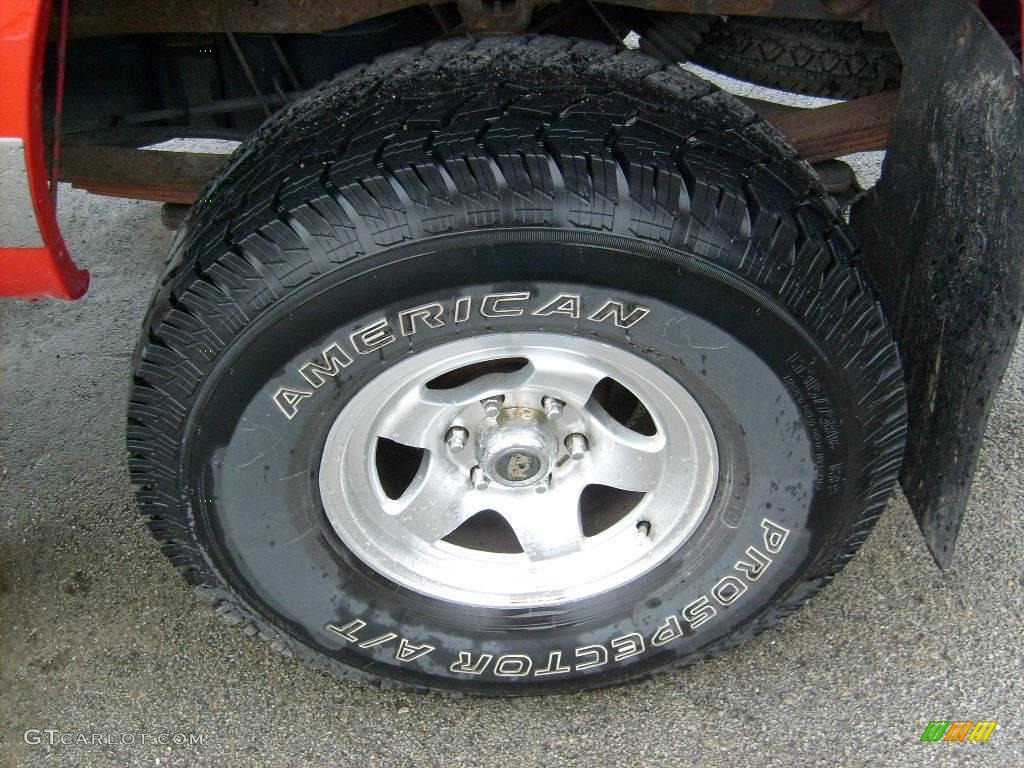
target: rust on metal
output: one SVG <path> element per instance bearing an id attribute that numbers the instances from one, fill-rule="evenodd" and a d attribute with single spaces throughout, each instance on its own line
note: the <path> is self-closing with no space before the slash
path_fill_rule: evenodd
<path id="1" fill-rule="evenodd" d="M 755 108 L 782 133 L 787 136 L 803 157 L 813 163 L 857 152 L 884 149 L 889 142 L 892 124 L 899 98 L 899 91 L 890 91 L 813 109 L 779 109 L 777 105 L 762 109 Z"/>
<path id="2" fill-rule="evenodd" d="M 874 2 L 861 0 L 609 0 L 614 4 L 639 7 L 647 10 L 694 14 L 755 16 L 806 19 L 832 19 L 862 21 L 874 14 Z"/>
<path id="3" fill-rule="evenodd" d="M 196 201 L 208 181 L 226 160 L 226 155 L 133 149 L 91 145 L 66 145 L 63 151 L 60 179 L 95 194 L 185 204 Z M 886 148 L 890 133 L 890 127 L 899 98 L 899 91 L 892 91 L 814 109 L 802 109 L 749 99 L 743 100 L 782 132 L 808 161 L 815 163 L 856 152 Z"/>
<path id="4" fill-rule="evenodd" d="M 370 19 L 414 6 L 427 4 L 422 0 L 258 0 L 174 0 L 95 0 L 71 3 L 69 35 L 76 38 L 120 34 L 168 33 L 220 33 L 227 26 L 235 33 L 319 33 L 348 26 Z"/>
<path id="5" fill-rule="evenodd" d="M 873 4 L 874 0 L 821 0 L 821 4 L 829 11 L 838 15 L 853 16 L 864 11 L 868 6 Z"/>
<path id="6" fill-rule="evenodd" d="M 477 34 L 513 34 L 528 29 L 534 8 L 538 4 L 538 0 L 457 0 L 458 9 L 467 30 Z"/>
<path id="7" fill-rule="evenodd" d="M 108 196 L 176 203 L 192 203 L 196 201 L 208 181 L 227 159 L 227 155 L 131 149 L 115 147 L 71 144 L 64 146 L 60 174 L 60 180 L 95 194 Z"/>
<path id="8" fill-rule="evenodd" d="M 78 38 L 120 34 L 170 33 L 220 33 L 226 26 L 236 33 L 318 33 L 341 28 L 417 5 L 436 5 L 441 0 L 258 0 L 176 0 L 94 0 L 72 3 L 68 27 L 70 36 Z M 609 3 L 660 11 L 716 15 L 738 15 L 809 19 L 841 19 L 871 23 L 877 16 L 875 0 L 604 0 Z M 478 34 L 519 32 L 527 29 L 534 9 L 548 0 L 456 0 L 466 29 Z"/>

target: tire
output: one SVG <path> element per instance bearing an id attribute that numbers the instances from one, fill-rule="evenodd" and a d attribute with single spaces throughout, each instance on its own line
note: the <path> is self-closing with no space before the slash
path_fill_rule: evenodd
<path id="1" fill-rule="evenodd" d="M 691 61 L 718 72 L 760 85 L 813 96 L 837 99 L 851 99 L 899 87 L 901 68 L 899 57 L 887 34 L 865 31 L 858 23 L 748 17 L 719 17 L 683 14 L 653 13 L 646 16 L 641 47 L 661 57 L 674 61 Z"/>
<path id="2" fill-rule="evenodd" d="M 900 465 L 905 418 L 901 366 L 882 312 L 860 269 L 850 233 L 805 163 L 754 113 L 700 79 L 636 52 L 549 37 L 455 40 L 396 54 L 346 74 L 281 114 L 239 149 L 180 229 L 137 348 L 128 423 L 131 472 L 142 514 L 170 559 L 223 616 L 317 667 L 340 676 L 447 693 L 533 694 L 601 687 L 714 656 L 772 625 L 815 593 L 852 557 L 886 503 Z M 507 509 L 468 518 L 496 543 L 468 543 L 447 515 L 488 501 Z M 587 443 L 563 432 L 588 428 Z"/>

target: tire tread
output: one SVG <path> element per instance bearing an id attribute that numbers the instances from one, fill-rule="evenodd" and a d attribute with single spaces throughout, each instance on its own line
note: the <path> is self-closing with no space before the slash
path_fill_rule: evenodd
<path id="1" fill-rule="evenodd" d="M 447 40 L 432 46 L 396 53 L 344 73 L 309 98 L 282 111 L 242 145 L 201 196 L 219 203 L 194 207 L 174 243 L 136 350 L 127 437 L 131 474 L 142 516 L 172 562 L 221 615 L 280 649 L 332 674 L 393 687 L 397 684 L 320 656 L 270 625 L 230 587 L 198 544 L 193 511 L 176 473 L 188 413 L 207 372 L 248 326 L 279 299 L 349 261 L 397 243 L 471 227 L 564 226 L 618 233 L 686 249 L 730 270 L 785 306 L 850 374 L 872 458 L 861 477 L 856 508 L 838 542 L 809 570 L 803 583 L 740 631 L 720 639 L 701 656 L 717 656 L 791 612 L 831 580 L 864 541 L 895 483 L 903 444 L 904 406 L 899 361 L 885 319 L 843 222 L 809 168 L 780 136 L 744 105 L 687 72 L 638 53 L 596 43 L 545 37 Z M 545 82 L 587 82 L 597 95 L 567 88 L 517 89 L 515 79 L 540 74 Z M 398 95 L 436 81 L 456 84 L 431 104 Z M 479 94 L 472 84 L 484 77 L 504 83 L 497 97 Z M 650 103 L 622 96 L 641 87 Z M 613 124 L 598 140 L 594 128 Z M 663 98 L 673 110 L 654 108 Z"/>

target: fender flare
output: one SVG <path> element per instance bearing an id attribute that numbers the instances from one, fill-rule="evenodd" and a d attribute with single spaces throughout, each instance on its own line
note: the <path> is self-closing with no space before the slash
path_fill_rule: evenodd
<path id="1" fill-rule="evenodd" d="M 84 294 L 89 284 L 89 273 L 77 267 L 70 257 L 59 228 L 47 176 L 42 130 L 43 66 L 51 4 L 49 0 L 12 1 L 0 3 L 0 114 L 0 296 L 43 297 L 74 299 Z"/>

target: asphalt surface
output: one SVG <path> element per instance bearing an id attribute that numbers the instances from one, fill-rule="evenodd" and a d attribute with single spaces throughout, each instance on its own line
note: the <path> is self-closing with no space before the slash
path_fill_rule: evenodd
<path id="1" fill-rule="evenodd" d="M 943 575 L 932 565 L 903 498 L 897 496 L 863 549 L 836 581 L 797 615 L 723 658 L 634 686 L 576 695 L 524 700 L 451 700 L 400 693 L 333 680 L 226 626 L 184 585 L 136 517 L 125 465 L 123 434 L 131 352 L 153 284 L 173 235 L 160 226 L 158 204 L 100 198 L 62 188 L 61 221 L 72 253 L 92 271 L 93 287 L 82 302 L 0 303 L 0 756 L 1 766 L 453 766 L 919 766 L 1006 766 L 1024 763 L 1023 591 L 1024 516 L 1024 348 L 1018 347 L 993 413 L 954 568 Z M 986 744 L 921 743 L 918 738 L 929 720 L 998 719 L 999 726 Z M 879 165 L 879 154 L 857 158 L 857 168 L 869 184 Z"/>

